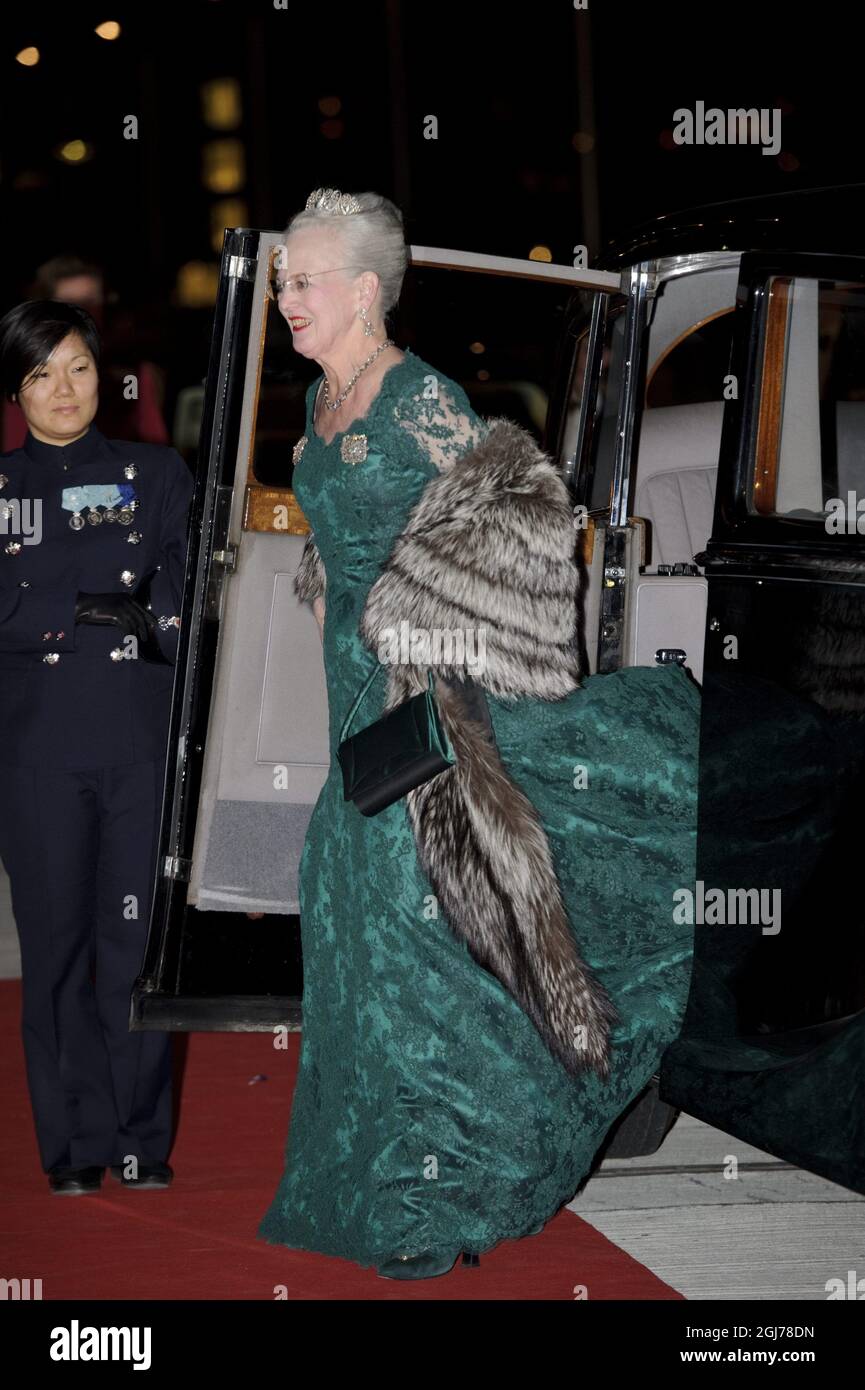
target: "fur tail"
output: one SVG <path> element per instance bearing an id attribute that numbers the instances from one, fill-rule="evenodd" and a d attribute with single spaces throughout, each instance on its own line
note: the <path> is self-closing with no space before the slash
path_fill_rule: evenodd
<path id="1" fill-rule="evenodd" d="M 466 942 L 473 957 L 502 983 L 530 1017 L 549 1048 L 573 1076 L 593 1067 L 604 1080 L 609 1076 L 609 1030 L 619 1018 L 611 1000 L 581 957 L 563 902 L 547 837 L 533 804 L 508 776 L 497 750 L 479 724 L 463 717 L 459 694 L 438 681 L 436 699 L 458 763 L 408 794 L 407 802 L 421 861 L 453 931 Z"/>

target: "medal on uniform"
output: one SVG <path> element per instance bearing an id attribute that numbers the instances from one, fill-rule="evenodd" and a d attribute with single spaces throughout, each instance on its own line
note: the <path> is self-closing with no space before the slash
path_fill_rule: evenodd
<path id="1" fill-rule="evenodd" d="M 87 523 L 97 527 L 104 519 L 111 522 L 118 521 L 123 525 L 130 524 L 136 503 L 134 487 L 128 482 L 117 484 L 96 484 L 63 489 L 61 501 L 62 508 L 73 513 L 68 525 L 75 530 L 81 530 L 85 524 L 85 513 Z"/>
<path id="2" fill-rule="evenodd" d="M 118 484 L 119 499 L 122 504 L 116 514 L 117 520 L 121 525 L 126 526 L 131 524 L 137 502 L 135 498 L 135 490 L 130 482 Z M 124 471 L 128 474 L 128 468 L 135 468 L 135 465 L 128 465 Z"/>
<path id="3" fill-rule="evenodd" d="M 83 488 L 65 488 L 62 494 L 61 503 L 62 509 L 72 511 L 74 515 L 70 518 L 69 525 L 73 530 L 81 530 L 85 524 L 84 518 L 81 514 L 81 508 L 85 505 Z"/>

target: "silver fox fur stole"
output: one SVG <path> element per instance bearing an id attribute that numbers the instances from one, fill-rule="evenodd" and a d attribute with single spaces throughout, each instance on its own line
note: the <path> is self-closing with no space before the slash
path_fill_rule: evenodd
<path id="1" fill-rule="evenodd" d="M 406 802 L 420 861 L 454 933 L 465 941 L 475 961 L 491 972 L 522 1006 L 553 1053 L 573 1076 L 590 1067 L 605 1079 L 609 1074 L 609 1030 L 618 1018 L 611 1000 L 579 953 L 576 925 L 567 918 L 549 844 L 536 808 L 508 775 L 488 730 L 466 698 L 465 675 L 499 700 L 559 699 L 580 687 L 580 575 L 570 501 L 565 484 L 529 432 L 506 419 L 490 420 L 486 437 L 427 483 L 381 573 L 369 590 L 358 631 L 368 648 L 378 653 L 383 635 L 407 620 L 411 628 L 485 631 L 485 659 L 477 669 L 431 660 L 440 712 L 458 762 L 407 795 Z M 427 666 L 390 663 L 384 713 L 427 686 Z M 297 597 L 309 601 L 327 591 L 323 564 L 312 534 L 307 539 L 295 581 Z"/>

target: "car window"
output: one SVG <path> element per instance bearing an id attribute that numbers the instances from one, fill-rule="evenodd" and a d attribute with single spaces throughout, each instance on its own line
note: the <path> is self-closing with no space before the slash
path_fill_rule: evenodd
<path id="1" fill-rule="evenodd" d="M 761 315 L 759 358 L 759 391 L 750 434 L 748 506 L 751 513 L 764 516 L 785 515 L 825 522 L 832 501 L 846 500 L 848 492 L 865 499 L 865 286 L 855 283 L 776 275 L 768 278 Z"/>
<path id="2" fill-rule="evenodd" d="M 721 399 L 723 383 L 729 367 L 733 321 L 732 305 L 692 327 L 667 349 L 648 374 L 645 401 L 646 409 L 668 406 L 698 404 Z"/>
<path id="3" fill-rule="evenodd" d="M 617 413 L 624 366 L 625 302 L 619 296 L 612 297 L 607 312 L 597 392 L 593 400 L 586 400 L 587 380 L 586 372 L 590 321 L 593 296 L 586 294 L 584 298 L 584 321 L 577 331 L 562 440 L 561 455 L 568 480 L 573 480 L 575 495 L 591 512 L 609 511 L 614 474 Z M 577 459 L 581 436 L 581 424 L 584 411 L 591 413 L 591 428 L 585 436 L 584 457 Z"/>

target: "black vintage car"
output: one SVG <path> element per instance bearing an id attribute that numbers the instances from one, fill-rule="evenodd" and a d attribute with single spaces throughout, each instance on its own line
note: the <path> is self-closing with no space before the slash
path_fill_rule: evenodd
<path id="1" fill-rule="evenodd" d="M 444 307 L 483 355 L 485 314 L 509 301 L 522 327 L 535 314 L 549 359 L 546 381 L 461 371 L 472 404 L 483 414 L 507 414 L 534 429 L 572 489 L 585 568 L 586 662 L 601 674 L 629 664 L 680 661 L 703 686 L 698 880 L 670 906 L 695 924 L 695 964 L 686 1021 L 653 1084 L 612 1131 L 602 1154 L 652 1153 L 680 1109 L 780 1157 L 865 1194 L 865 937 L 858 877 L 865 720 L 865 430 L 865 185 L 745 200 L 657 219 L 611 247 L 596 270 L 413 246 L 407 330 L 425 347 L 424 304 Z M 171 733 L 157 884 L 147 954 L 133 999 L 133 1028 L 266 1029 L 302 1021 L 296 870 L 308 818 L 327 772 L 326 697 L 317 627 L 293 596 L 292 583 L 307 527 L 291 490 L 291 446 L 303 430 L 303 388 L 266 287 L 281 235 L 240 229 L 227 232 L 206 394 Z"/>

